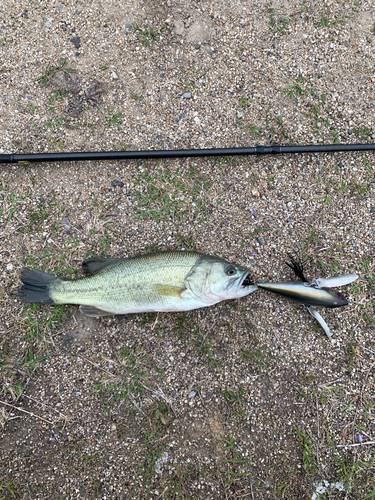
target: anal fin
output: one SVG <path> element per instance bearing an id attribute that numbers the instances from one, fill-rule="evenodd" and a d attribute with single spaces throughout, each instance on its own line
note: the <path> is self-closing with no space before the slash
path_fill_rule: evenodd
<path id="1" fill-rule="evenodd" d="M 113 312 L 109 312 L 93 306 L 85 305 L 80 305 L 79 309 L 81 313 L 87 316 L 92 317 L 111 316 L 115 314 Z"/>

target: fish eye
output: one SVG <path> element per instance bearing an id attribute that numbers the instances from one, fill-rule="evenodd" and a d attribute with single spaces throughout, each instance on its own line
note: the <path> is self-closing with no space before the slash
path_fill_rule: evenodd
<path id="1" fill-rule="evenodd" d="M 232 265 L 227 265 L 225 269 L 225 274 L 229 276 L 233 276 L 235 274 L 236 270 L 234 266 Z"/>

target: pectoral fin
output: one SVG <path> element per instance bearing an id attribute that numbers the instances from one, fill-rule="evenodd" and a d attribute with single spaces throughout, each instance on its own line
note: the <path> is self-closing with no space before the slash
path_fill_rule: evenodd
<path id="1" fill-rule="evenodd" d="M 111 316 L 115 314 L 112 312 L 105 311 L 96 307 L 87 305 L 80 305 L 79 309 L 81 313 L 87 316 L 92 317 Z"/>
<path id="2" fill-rule="evenodd" d="M 181 298 L 181 294 L 184 292 L 185 288 L 162 284 L 157 284 L 152 287 L 152 288 L 154 292 L 155 293 L 161 296 L 163 296 Z"/>
<path id="3" fill-rule="evenodd" d="M 331 342 L 332 342 L 332 335 L 327 324 L 323 318 L 314 308 L 310 306 L 306 306 L 310 314 L 316 319 L 323 329 L 327 335 Z"/>

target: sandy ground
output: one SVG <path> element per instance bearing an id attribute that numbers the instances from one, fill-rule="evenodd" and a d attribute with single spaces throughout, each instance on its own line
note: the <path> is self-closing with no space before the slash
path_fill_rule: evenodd
<path id="1" fill-rule="evenodd" d="M 323 499 L 375 499 L 375 378 L 374 154 L 341 153 L 274 157 L 176 160 L 141 162 L 86 162 L 4 165 L 0 166 L 0 277 L 1 283 L 0 368 L 1 391 L 0 498 L 43 499 Z M 3 0 L 0 4 L 0 153 L 222 147 L 254 145 L 375 142 L 375 7 L 372 1 L 277 2 L 201 1 L 40 2 Z M 358 272 L 359 280 L 341 290 L 352 302 L 345 308 L 320 311 L 332 330 L 333 344 L 301 305 L 258 291 L 243 299 L 188 313 L 131 315 L 97 319 L 84 317 L 75 306 L 34 306 L 22 304 L 16 299 L 20 269 L 26 265 L 71 278 L 82 276 L 81 261 L 91 256 L 124 257 L 168 248 L 201 250 L 250 267 L 255 280 L 286 281 L 291 275 L 284 263 L 287 252 L 299 253 L 309 279 Z"/>

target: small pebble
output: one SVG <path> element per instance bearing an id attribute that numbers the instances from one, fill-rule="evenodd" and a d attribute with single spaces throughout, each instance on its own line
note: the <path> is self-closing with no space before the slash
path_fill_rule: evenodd
<path id="1" fill-rule="evenodd" d="M 74 36 L 76 37 L 71 38 L 71 40 L 70 40 L 74 45 L 77 49 L 79 49 L 81 45 L 81 40 L 79 36 Z"/>

